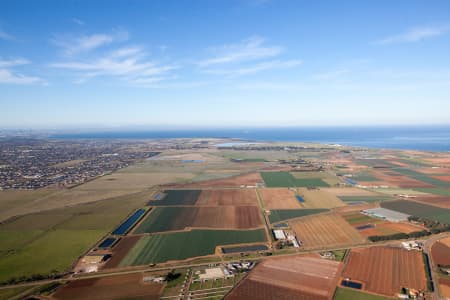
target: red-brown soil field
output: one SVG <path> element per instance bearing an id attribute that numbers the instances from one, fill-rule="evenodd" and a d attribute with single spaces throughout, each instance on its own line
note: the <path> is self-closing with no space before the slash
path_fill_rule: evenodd
<path id="1" fill-rule="evenodd" d="M 362 230 L 358 231 L 365 236 L 373 236 L 377 235 L 379 236 L 386 235 L 390 235 L 400 233 L 411 233 L 411 232 L 424 230 L 425 229 L 411 224 L 403 223 L 398 223 L 385 222 L 376 224 L 375 223 L 375 227 Z"/>
<path id="2" fill-rule="evenodd" d="M 401 188 L 411 188 L 432 187 L 434 186 L 423 182 L 403 175 L 399 173 L 393 172 L 394 171 L 384 172 L 379 171 L 377 172 L 372 172 L 375 177 L 380 179 L 380 181 L 384 182 L 389 186 L 395 186 Z"/>
<path id="3" fill-rule="evenodd" d="M 294 192 L 286 188 L 267 188 L 259 190 L 263 199 L 265 209 L 297 209 L 301 207 L 298 201 L 295 196 Z"/>
<path id="4" fill-rule="evenodd" d="M 385 247 L 373 247 L 361 249 L 353 249 L 349 255 L 348 262 L 343 273 L 343 277 L 362 282 L 364 290 L 375 293 L 389 296 L 393 296 L 401 291 L 402 287 L 414 288 L 420 290 L 426 290 L 426 281 L 422 253 L 418 251 L 409 251 L 401 248 Z"/>
<path id="5" fill-rule="evenodd" d="M 447 182 L 450 182 L 450 175 L 447 176 L 447 175 L 443 176 L 432 176 L 432 178 L 436 178 L 435 179 Z"/>
<path id="6" fill-rule="evenodd" d="M 447 298 L 445 299 L 450 299 L 450 279 L 439 278 L 439 283 L 441 294 L 441 296 Z"/>
<path id="7" fill-rule="evenodd" d="M 204 188 L 219 187 L 226 188 L 239 187 L 243 185 L 248 186 L 254 186 L 258 183 L 262 185 L 263 181 L 259 173 L 248 173 L 250 174 L 245 174 L 226 178 L 203 181 L 193 183 L 185 184 L 178 184 L 174 186 L 178 187 L 193 187 Z"/>
<path id="8" fill-rule="evenodd" d="M 245 279 L 239 283 L 235 289 L 224 298 L 227 300 L 242 300 L 253 299 L 257 300 L 286 299 L 317 300 L 323 300 L 332 299 L 341 268 L 342 264 L 335 261 L 322 259 L 315 256 L 292 256 L 286 257 L 273 258 L 265 260 L 255 267 Z"/>
<path id="9" fill-rule="evenodd" d="M 86 279 L 68 282 L 68 284 L 58 289 L 51 298 L 64 300 L 81 299 L 99 300 L 112 299 L 159 299 L 163 289 L 164 285 L 151 283 L 142 283 L 142 274 L 130 274 L 126 275 L 115 276 L 92 279 Z"/>
<path id="10" fill-rule="evenodd" d="M 200 195 L 196 203 L 196 206 L 241 206 L 258 205 L 258 199 L 257 201 L 256 191 L 253 189 L 220 189 L 218 190 L 203 190 Z"/>
<path id="11" fill-rule="evenodd" d="M 319 215 L 307 217 L 289 222 L 296 235 L 298 240 L 300 240 L 302 244 L 305 248 L 318 248 L 335 246 L 350 245 L 365 242 L 365 238 L 360 235 L 357 230 L 351 226 L 340 216 L 332 214 L 328 214 L 324 215 Z"/>
<path id="12" fill-rule="evenodd" d="M 444 243 L 439 241 L 432 245 L 431 252 L 433 263 L 437 265 L 442 265 L 446 266 L 450 265 L 450 247 Z"/>
<path id="13" fill-rule="evenodd" d="M 199 207 L 198 211 L 192 224 L 185 226 L 204 228 L 225 228 L 244 229 L 260 227 L 262 222 L 259 209 L 255 206 L 225 206 L 221 207 Z"/>
<path id="14" fill-rule="evenodd" d="M 112 248 L 112 257 L 108 260 L 104 266 L 104 268 L 114 268 L 118 266 L 119 264 L 131 249 L 137 242 L 140 238 L 140 236 L 127 236 L 127 237 L 120 238 L 122 239 Z"/>
<path id="15" fill-rule="evenodd" d="M 412 200 L 420 202 L 427 204 L 433 205 L 445 208 L 450 208 L 450 197 L 446 196 L 433 196 L 429 195 L 431 196 L 419 196 L 415 198 L 412 198 Z"/>

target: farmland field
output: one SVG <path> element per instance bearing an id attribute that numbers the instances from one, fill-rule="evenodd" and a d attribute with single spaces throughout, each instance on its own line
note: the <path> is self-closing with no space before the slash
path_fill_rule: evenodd
<path id="1" fill-rule="evenodd" d="M 441 291 L 441 295 L 444 297 L 450 298 L 450 279 L 446 278 L 440 278 L 439 281 L 439 286 Z"/>
<path id="2" fill-rule="evenodd" d="M 292 228 L 305 248 L 318 248 L 349 245 L 365 242 L 365 238 L 360 235 L 357 230 L 351 226 L 341 217 L 337 215 L 328 214 L 324 215 L 311 216 L 296 220 L 290 222 Z"/>
<path id="3" fill-rule="evenodd" d="M 339 199 L 345 202 L 369 202 L 374 202 L 390 200 L 394 199 L 390 196 L 380 195 L 382 196 L 338 196 Z"/>
<path id="4" fill-rule="evenodd" d="M 381 296 L 375 295 L 361 292 L 353 289 L 345 288 L 338 287 L 335 294 L 334 300 L 388 300 L 392 298 L 388 298 Z"/>
<path id="5" fill-rule="evenodd" d="M 417 251 L 409 251 L 401 248 L 385 247 L 372 247 L 370 248 L 353 249 L 350 254 L 347 264 L 343 272 L 343 277 L 362 282 L 364 283 L 363 289 L 372 292 L 388 296 L 393 296 L 400 291 L 402 287 L 408 287 L 426 291 L 427 287 L 424 267 L 422 253 Z"/>
<path id="6" fill-rule="evenodd" d="M 447 196 L 450 197 L 450 189 L 436 188 L 418 188 L 414 190 L 416 190 L 423 193 L 427 193 L 437 195 L 443 196 Z"/>
<path id="7" fill-rule="evenodd" d="M 450 210 L 448 209 L 438 207 L 419 203 L 418 202 L 403 200 L 398 200 L 396 201 L 382 202 L 381 207 L 394 210 L 411 215 L 433 220 L 436 220 L 443 223 L 450 223 Z"/>
<path id="8" fill-rule="evenodd" d="M 161 200 L 149 200 L 148 205 L 158 206 L 173 205 L 173 206 L 178 205 L 195 205 L 196 202 L 201 192 L 200 190 L 170 190 L 163 192 L 167 195 Z"/>
<path id="9" fill-rule="evenodd" d="M 215 189 L 213 190 L 203 190 L 200 195 L 196 203 L 197 206 L 251 206 L 253 205 L 257 206 L 258 202 L 255 189 Z"/>
<path id="10" fill-rule="evenodd" d="M 270 212 L 269 219 L 271 223 L 275 223 L 291 219 L 310 215 L 325 212 L 329 210 L 327 209 L 285 209 L 283 210 L 271 210 Z"/>
<path id="11" fill-rule="evenodd" d="M 290 257 L 282 257 L 265 260 L 255 267 L 246 278 L 242 281 L 227 295 L 226 300 L 264 299 L 311 299 L 324 300 L 331 299 L 337 283 L 338 275 L 342 265 L 340 262 L 321 259 L 317 257 L 307 256 L 292 256 Z"/>
<path id="12" fill-rule="evenodd" d="M 266 188 L 264 189 L 260 189 L 259 191 L 261 194 L 264 204 L 264 209 L 293 209 L 301 207 L 299 202 L 296 198 L 294 192 L 288 189 L 284 188 Z"/>
<path id="13" fill-rule="evenodd" d="M 259 210 L 257 206 L 224 206 L 220 207 L 156 207 L 136 229 L 134 233 L 150 233 L 177 230 L 183 230 L 187 227 L 212 228 L 223 228 L 242 229 L 253 228 L 261 226 L 262 222 Z"/>
<path id="14" fill-rule="evenodd" d="M 250 173 L 248 174 L 239 175 L 233 176 L 229 176 L 225 178 L 213 179 L 205 181 L 200 181 L 191 183 L 181 184 L 175 185 L 178 187 L 182 187 L 205 188 L 212 188 L 210 187 L 219 188 L 234 188 L 243 186 L 253 186 L 263 183 L 263 181 L 259 173 Z"/>
<path id="15" fill-rule="evenodd" d="M 107 261 L 104 267 L 105 269 L 114 268 L 118 266 L 123 259 L 139 240 L 142 237 L 138 236 L 126 236 L 121 238 L 119 242 L 113 247 L 112 257 L 108 260 Z"/>
<path id="16" fill-rule="evenodd" d="M 146 283 L 142 283 L 142 274 L 129 274 L 127 275 L 123 275 L 106 277 L 95 279 L 84 279 L 70 282 L 66 285 L 58 289 L 51 298 L 58 299 L 70 300 L 81 299 L 103 300 L 105 299 L 141 299 L 158 300 L 164 287 L 164 284 Z"/>
<path id="17" fill-rule="evenodd" d="M 121 266 L 132 265 L 141 265 L 153 263 L 158 263 L 173 260 L 183 260 L 189 258 L 214 254 L 215 246 L 248 243 L 266 242 L 266 238 L 264 230 L 260 229 L 259 230 L 245 231 L 221 230 L 194 230 L 186 232 L 179 232 L 168 234 L 157 234 L 150 236 L 143 236 L 137 243 L 120 264 Z"/>
<path id="18" fill-rule="evenodd" d="M 301 206 L 305 208 L 333 208 L 342 206 L 346 206 L 339 198 L 325 190 L 320 189 L 316 189 L 310 190 L 306 188 L 299 188 L 298 193 L 304 198 L 304 202 L 301 203 Z"/>
<path id="19" fill-rule="evenodd" d="M 267 187 L 328 187 L 329 185 L 320 178 L 302 178 L 298 179 L 293 176 L 288 172 L 262 172 L 261 175 Z"/>
<path id="20" fill-rule="evenodd" d="M 436 265 L 450 266 L 450 246 L 449 248 L 450 242 L 450 238 L 446 238 L 433 244 L 431 249 L 431 253 L 433 261 Z"/>

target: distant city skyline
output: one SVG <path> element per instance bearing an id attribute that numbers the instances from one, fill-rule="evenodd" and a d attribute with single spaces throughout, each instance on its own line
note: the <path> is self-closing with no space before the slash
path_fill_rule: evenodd
<path id="1" fill-rule="evenodd" d="M 299 126 L 390 125 L 450 124 L 450 1 L 379 1 L 373 2 L 351 1 L 279 1 L 257 0 L 211 1 L 26 1 L 0 1 L 0 128 L 93 128 L 130 127 L 181 128 Z"/>

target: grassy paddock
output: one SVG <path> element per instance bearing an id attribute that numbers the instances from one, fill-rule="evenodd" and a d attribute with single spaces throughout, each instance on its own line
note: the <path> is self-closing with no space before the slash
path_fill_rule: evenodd
<path id="1" fill-rule="evenodd" d="M 320 178 L 298 178 L 294 177 L 291 173 L 287 172 L 262 172 L 261 175 L 267 187 L 330 187 L 327 183 Z"/>

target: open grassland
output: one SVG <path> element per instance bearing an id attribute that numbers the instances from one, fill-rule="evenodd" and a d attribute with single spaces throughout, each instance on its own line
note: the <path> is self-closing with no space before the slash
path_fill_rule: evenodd
<path id="1" fill-rule="evenodd" d="M 54 299 L 68 300 L 83 299 L 102 300 L 107 299 L 142 299 L 157 300 L 162 293 L 164 286 L 163 284 L 150 283 L 144 283 L 142 279 L 142 274 L 129 274 L 127 275 L 123 275 L 89 279 L 84 279 L 70 282 L 57 290 L 52 297 Z"/>
<path id="2" fill-rule="evenodd" d="M 165 196 L 160 200 L 149 200 L 148 205 L 160 206 L 171 205 L 195 205 L 200 195 L 201 190 L 168 190 L 164 192 Z"/>
<path id="3" fill-rule="evenodd" d="M 324 215 L 310 216 L 289 222 L 297 237 L 305 248 L 319 248 L 341 246 L 362 243 L 366 241 L 361 235 L 340 216 L 332 214 L 322 214 Z"/>
<path id="4" fill-rule="evenodd" d="M 261 175 L 267 187 L 328 187 L 329 185 L 320 178 L 298 178 L 294 177 L 291 173 L 287 172 L 260 172 Z"/>
<path id="5" fill-rule="evenodd" d="M 332 194 L 327 192 L 326 190 L 319 189 L 315 189 L 299 188 L 298 193 L 302 196 L 304 200 L 301 204 L 302 207 L 307 208 L 331 208 L 340 207 L 345 205 L 339 198 Z"/>
<path id="6" fill-rule="evenodd" d="M 295 194 L 292 190 L 285 188 L 265 188 L 259 190 L 261 196 L 263 200 L 265 209 L 293 209 L 300 208 L 301 206 L 298 200 L 295 196 Z"/>
<path id="7" fill-rule="evenodd" d="M 0 289 L 0 300 L 9 300 L 16 296 L 25 292 L 29 290 L 34 290 L 34 288 L 32 287 L 18 287 L 16 288 Z"/>
<path id="8" fill-rule="evenodd" d="M 395 296 L 395 294 L 400 292 L 402 287 L 408 287 L 423 291 L 427 289 L 427 286 L 423 261 L 422 253 L 417 251 L 409 251 L 402 248 L 386 247 L 372 247 L 370 248 L 353 249 L 350 254 L 347 264 L 343 272 L 343 277 L 358 281 L 364 283 L 363 289 L 371 292 L 388 296 Z"/>
<path id="9" fill-rule="evenodd" d="M 335 294 L 334 300 L 388 300 L 392 298 L 387 298 L 382 296 L 366 293 L 352 289 L 348 288 L 344 288 L 338 287 Z"/>
<path id="10" fill-rule="evenodd" d="M 317 257 L 307 256 L 291 256 L 287 257 L 272 258 L 265 260 L 255 267 L 246 278 L 237 285 L 225 298 L 227 300 L 262 299 L 305 299 L 328 300 L 332 298 L 337 282 L 342 263 L 336 261 L 321 259 Z"/>
<path id="11" fill-rule="evenodd" d="M 447 224 L 450 224 L 450 210 L 444 208 L 423 204 L 414 201 L 400 200 L 395 201 L 381 202 L 381 207 L 397 211 L 411 215 L 427 219 L 434 220 Z"/>
<path id="12" fill-rule="evenodd" d="M 175 185 L 178 187 L 201 188 L 234 188 L 244 186 L 254 186 L 264 183 L 259 173 L 254 173 L 244 174 L 240 175 L 235 173 L 219 173 L 215 175 L 208 173 L 203 173 L 210 177 L 205 179 L 210 179 L 212 180 L 202 181 L 197 180 L 196 182 Z M 213 176 L 220 176 L 220 178 L 210 178 Z"/>
<path id="13" fill-rule="evenodd" d="M 255 189 L 215 189 L 213 190 L 203 190 L 200 195 L 200 196 L 195 204 L 198 206 L 257 206 L 258 202 Z"/>
<path id="14" fill-rule="evenodd" d="M 150 236 L 143 236 L 137 243 L 120 264 L 121 266 L 134 265 L 143 265 L 153 263 L 159 263 L 174 260 L 182 260 L 190 258 L 214 254 L 216 246 L 223 245 L 249 243 L 266 242 L 266 237 L 263 229 L 249 231 L 217 230 L 194 230 L 186 232 L 179 232 L 168 234 L 157 234 Z"/>
<path id="15" fill-rule="evenodd" d="M 0 235 L 2 239 L 0 254 L 0 282 L 15 277 L 30 276 L 36 274 L 46 275 L 54 271 L 63 272 L 67 270 L 77 258 L 122 221 L 132 209 L 145 203 L 145 197 L 123 198 L 119 197 L 108 200 L 82 204 L 62 209 L 56 209 L 43 212 L 20 216 L 0 225 Z"/>
<path id="16" fill-rule="evenodd" d="M 269 219 L 271 223 L 275 223 L 287 220 L 310 215 L 321 213 L 328 211 L 328 209 L 286 209 L 284 210 L 271 210 L 270 212 Z"/>
<path id="17" fill-rule="evenodd" d="M 156 207 L 137 228 L 134 233 L 150 233 L 177 230 L 183 230 L 188 227 L 195 228 L 221 228 L 242 229 L 255 228 L 262 225 L 260 213 L 257 206 L 224 206 L 220 207 Z"/>

